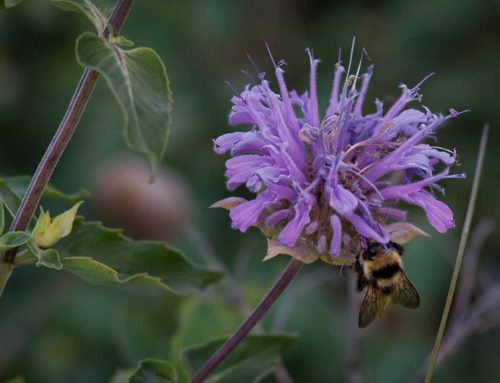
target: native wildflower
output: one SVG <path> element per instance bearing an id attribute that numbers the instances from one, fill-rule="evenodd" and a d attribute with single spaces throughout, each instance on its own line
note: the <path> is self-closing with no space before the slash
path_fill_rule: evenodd
<path id="1" fill-rule="evenodd" d="M 220 154 L 230 151 L 231 157 L 226 163 L 227 188 L 232 191 L 243 185 L 257 195 L 251 200 L 233 197 L 214 203 L 215 207 L 229 208 L 233 227 L 243 232 L 256 225 L 270 238 L 268 258 L 279 253 L 286 253 L 310 263 L 319 257 L 334 264 L 343 250 L 358 251 L 369 239 L 385 245 L 392 240 L 404 242 L 423 232 L 407 221 L 405 212 L 398 206 L 402 202 L 420 207 L 425 213 L 429 222 L 440 234 L 455 226 L 451 208 L 435 197 L 442 189 L 437 182 L 447 178 L 463 178 L 464 174 L 450 174 L 450 168 L 457 160 L 456 152 L 425 143 L 425 139 L 434 139 L 437 128 L 445 121 L 460 114 L 453 109 L 446 115 L 432 113 L 428 108 L 414 109 L 407 106 L 414 101 L 421 102 L 419 88 L 424 80 L 412 88 L 401 84 L 402 94 L 385 112 L 382 102 L 375 100 L 376 112 L 363 115 L 363 106 L 373 71 L 373 65 L 362 75 L 350 73 L 350 65 L 347 72 L 340 62 L 336 64 L 333 73 L 333 84 L 329 104 L 322 118 L 319 111 L 316 87 L 316 70 L 319 62 L 308 49 L 310 64 L 310 90 L 302 94 L 288 90 L 284 79 L 283 62 L 275 66 L 275 73 L 279 94 L 273 90 L 269 81 L 260 75 L 260 83 L 253 86 L 247 85 L 241 94 L 233 97 L 229 123 L 234 126 L 249 125 L 249 130 L 225 134 L 214 140 L 214 150 Z"/>

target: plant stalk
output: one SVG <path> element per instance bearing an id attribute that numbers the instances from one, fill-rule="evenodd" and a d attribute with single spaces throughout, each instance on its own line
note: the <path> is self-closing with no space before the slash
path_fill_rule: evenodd
<path id="1" fill-rule="evenodd" d="M 458 249 L 457 256 L 445 304 L 434 346 L 429 359 L 428 369 L 425 378 L 425 383 L 431 383 L 433 373 L 438 358 L 438 354 L 444 334 L 456 287 L 470 230 L 472 220 L 476 201 L 479 188 L 480 178 L 483 163 L 486 150 L 486 146 L 488 138 L 489 126 L 485 126 L 482 134 L 477 162 L 476 165 L 471 195 L 469 201 Z"/>
<path id="2" fill-rule="evenodd" d="M 74 132 L 84 112 L 98 78 L 97 72 L 91 70 L 85 69 L 80 80 L 66 112 L 60 124 L 34 174 L 11 225 L 10 231 L 22 231 L 26 230 L 30 220 L 41 198 L 43 192 L 55 168 Z M 116 6 L 109 20 L 107 28 L 102 32 L 102 38 L 108 38 L 111 30 L 114 35 L 118 34 L 128 14 L 134 0 L 117 0 Z M 17 248 L 6 252 L 4 256 L 4 262 L 13 264 L 15 260 L 17 252 Z"/>
<path id="3" fill-rule="evenodd" d="M 302 266 L 302 262 L 292 259 L 287 266 L 278 279 L 262 300 L 245 321 L 225 343 L 216 351 L 199 371 L 192 378 L 191 383 L 202 383 L 209 375 L 232 351 L 248 334 L 257 323 L 269 309 L 290 283 Z"/>

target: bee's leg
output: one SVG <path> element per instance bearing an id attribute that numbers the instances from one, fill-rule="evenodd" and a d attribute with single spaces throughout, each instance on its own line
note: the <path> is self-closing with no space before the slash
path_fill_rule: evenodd
<path id="1" fill-rule="evenodd" d="M 362 273 L 358 273 L 357 282 L 357 287 L 358 291 L 362 291 L 366 286 L 368 282 L 367 280 Z"/>
<path id="2" fill-rule="evenodd" d="M 356 273 L 361 274 L 359 273 L 363 273 L 363 271 L 361 265 L 359 261 L 359 259 L 356 259 L 355 263 L 354 261 L 354 268 L 356 272 Z"/>

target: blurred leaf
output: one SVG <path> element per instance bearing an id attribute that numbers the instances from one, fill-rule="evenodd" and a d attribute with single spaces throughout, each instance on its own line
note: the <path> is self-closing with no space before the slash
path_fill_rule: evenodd
<path id="1" fill-rule="evenodd" d="M 124 47 L 131 47 L 135 45 L 136 44 L 132 41 L 128 39 L 123 36 L 118 36 L 113 38 L 113 43 Z"/>
<path id="2" fill-rule="evenodd" d="M 164 154 L 167 142 L 172 101 L 166 69 L 157 53 L 151 49 L 142 47 L 129 50 L 125 50 L 100 38 L 96 35 L 88 32 L 83 34 L 78 38 L 76 49 L 78 62 L 84 67 L 96 70 L 105 78 L 118 103 L 123 114 L 125 141 L 130 148 L 146 155 L 153 171 L 156 169 Z"/>
<path id="3" fill-rule="evenodd" d="M 162 360 L 154 359 L 145 359 L 140 362 L 138 368 L 133 373 L 128 382 L 131 383 L 173 383 L 177 382 L 177 374 L 174 366 L 170 363 Z"/>
<path id="4" fill-rule="evenodd" d="M 37 246 L 47 248 L 52 246 L 61 239 L 67 236 L 71 233 L 76 214 L 78 209 L 83 202 L 84 201 L 80 201 L 71 208 L 51 220 L 49 212 L 41 210 L 40 216 L 36 223 L 33 233 L 33 241 Z"/>
<path id="5" fill-rule="evenodd" d="M 109 381 L 109 383 L 128 383 L 130 378 L 134 372 L 136 370 L 132 369 L 121 369 L 115 373 Z"/>
<path id="6" fill-rule="evenodd" d="M 58 8 L 68 11 L 73 11 L 81 13 L 87 17 L 94 25 L 99 33 L 103 31 L 106 26 L 108 19 L 111 14 L 116 2 L 115 0 L 51 0 Z"/>
<path id="7" fill-rule="evenodd" d="M 55 200 L 59 200 L 68 204 L 72 205 L 82 200 L 88 199 L 91 195 L 89 191 L 85 189 L 81 189 L 76 192 L 69 194 L 64 193 L 58 189 L 53 186 L 49 184 L 45 189 L 43 194 L 43 198 Z M 12 176 L 10 177 L 5 177 L 4 180 L 11 190 L 19 196 L 23 196 L 25 193 L 32 178 L 28 176 Z"/>
<path id="8" fill-rule="evenodd" d="M 67 237 L 59 242 L 57 246 L 61 255 L 61 260 L 65 269 L 92 283 L 101 284 L 124 284 L 134 286 L 154 287 L 180 294 L 195 292 L 220 279 L 223 274 L 194 264 L 179 252 L 161 242 L 147 241 L 134 241 L 124 236 L 120 231 L 107 228 L 97 222 L 87 222 L 77 219 L 74 224 L 72 233 Z"/>
<path id="9" fill-rule="evenodd" d="M 0 234 L 2 234 L 4 230 L 5 221 L 4 212 L 4 204 L 1 200 L 0 202 Z"/>
<path id="10" fill-rule="evenodd" d="M 223 383 L 244 382 L 257 382 L 269 373 L 274 363 L 279 360 L 282 351 L 294 341 L 295 336 L 286 334 L 259 334 L 247 336 L 237 347 L 215 370 L 210 379 L 211 382 Z M 192 374 L 200 369 L 213 353 L 223 344 L 226 339 L 219 339 L 207 343 L 203 345 L 188 348 L 183 351 L 183 359 L 187 368 Z"/>
<path id="11" fill-rule="evenodd" d="M 14 232 L 9 232 L 5 234 L 0 237 L 0 251 L 3 251 L 20 246 L 27 242 L 31 238 L 31 234 L 27 232 L 13 231 Z"/>
<path id="12" fill-rule="evenodd" d="M 26 382 L 24 378 L 21 376 L 17 376 L 10 379 L 4 381 L 1 383 L 24 383 Z M 0 4 L 0 8 L 1 10 L 1 6 Z"/>
<path id="13" fill-rule="evenodd" d="M 179 319 L 179 325 L 175 334 L 170 344 L 169 353 L 169 359 L 174 363 L 181 378 L 180 380 L 187 380 L 186 372 L 181 359 L 181 351 L 187 347 L 194 344 L 202 344 L 207 341 L 207 334 L 210 334 L 211 338 L 218 338 L 232 332 L 244 319 L 239 310 L 235 310 L 235 306 L 229 303 L 223 298 L 219 296 L 204 297 L 194 296 L 189 299 L 185 299 L 180 306 L 176 309 L 176 313 Z"/>
<path id="14" fill-rule="evenodd" d="M 11 216 L 15 216 L 14 215 L 18 208 L 21 200 L 20 196 L 13 191 L 3 178 L 0 178 L 0 197 L 3 201 L 7 210 Z"/>
<path id="15" fill-rule="evenodd" d="M 24 2 L 26 0 L 4 0 L 3 3 L 4 4 L 0 3 L 0 9 L 4 8 L 2 7 L 8 8 L 12 8 Z"/>
<path id="16" fill-rule="evenodd" d="M 265 373 L 258 377 L 254 380 L 254 383 L 283 383 L 279 380 L 278 380 L 276 376 L 273 372 L 274 371 L 270 371 L 267 373 Z"/>
<path id="17" fill-rule="evenodd" d="M 10 177 L 6 177 L 0 178 L 0 197 L 4 202 L 6 208 L 10 216 L 14 216 L 18 209 L 21 201 L 21 198 L 25 193 L 31 179 L 29 176 L 14 176 Z M 87 190 L 83 189 L 71 194 L 66 194 L 49 184 L 45 189 L 42 197 L 48 199 L 59 200 L 69 204 L 74 204 L 81 200 L 89 198 L 90 194 Z"/>

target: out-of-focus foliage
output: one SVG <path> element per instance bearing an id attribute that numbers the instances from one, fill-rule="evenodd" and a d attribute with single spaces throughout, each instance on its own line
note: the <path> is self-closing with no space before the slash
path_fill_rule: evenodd
<path id="1" fill-rule="evenodd" d="M 210 204 L 229 195 L 224 186 L 223 159 L 212 153 L 212 138 L 230 130 L 226 122 L 232 90 L 223 82 L 227 80 L 240 90 L 249 80 L 240 70 L 254 71 L 245 54 L 249 53 L 262 71 L 273 69 L 263 43 L 268 42 L 276 59 L 285 58 L 287 83 L 301 90 L 307 86 L 308 61 L 303 48 L 310 47 L 323 60 L 319 67 L 320 107 L 325 107 L 329 94 L 333 68 L 341 46 L 344 58 L 354 34 L 377 67 L 367 99 L 381 94 L 386 105 L 399 96 L 398 82 L 414 85 L 429 72 L 438 73 L 422 87 L 423 104 L 442 111 L 472 109 L 439 132 L 439 143 L 444 147 L 457 147 L 463 172 L 472 173 L 482 125 L 488 121 L 492 128 L 476 215 L 500 219 L 500 204 L 496 203 L 500 138 L 497 90 L 500 86 L 500 77 L 495 75 L 500 63 L 500 4 L 495 0 L 359 1 L 301 1 L 151 0 L 136 2 L 122 32 L 141 45 L 152 46 L 168 64 L 171 84 L 176 96 L 172 132 L 164 166 L 181 175 L 184 185 L 192 192 L 188 203 L 194 213 L 190 223 L 196 230 L 186 230 L 171 240 L 195 261 L 203 262 L 210 248 L 194 232 L 204 233 L 213 253 L 222 259 L 241 287 L 243 296 L 250 307 L 256 304 L 287 261 L 279 258 L 262 263 L 266 241 L 254 230 L 244 235 L 230 229 L 226 212 L 207 209 Z M 188 302 L 161 294 L 91 286 L 65 274 L 20 268 L 13 276 L 0 304 L 0 379 L 8 379 L 22 374 L 28 382 L 100 382 L 109 380 L 117 370 L 136 366 L 139 360 L 149 357 L 175 362 L 181 348 L 230 334 L 242 319 L 237 299 L 222 294 L 224 286 L 215 286 L 205 295 Z M 85 18 L 58 10 L 47 1 L 35 0 L 0 12 L 0 174 L 32 174 L 65 110 L 81 72 L 74 55 L 75 39 L 89 26 Z M 433 237 L 418 237 L 407 246 L 404 260 L 407 273 L 422 297 L 422 306 L 413 312 L 394 307 L 363 333 L 363 368 L 368 382 L 409 381 L 416 375 L 431 348 L 441 312 L 460 233 L 457 229 L 443 236 L 435 235 L 416 211 L 408 210 L 413 220 Z M 278 304 L 263 320 L 265 330 L 297 332 L 298 338 L 284 354 L 284 363 L 297 382 L 345 382 L 346 288 L 338 269 L 324 265 L 312 265 L 305 267 Z M 98 189 L 96 174 L 102 165 L 125 152 L 120 130 L 123 124 L 119 109 L 102 79 L 52 181 L 60 190 Z M 493 330 L 472 337 L 436 371 L 435 382 L 495 381 L 500 372 L 496 359 L 500 349 L 500 332 Z M 456 213 L 457 225 L 462 224 L 470 187 L 470 181 L 450 184 L 445 197 Z M 498 277 L 498 228 L 485 245 L 482 262 Z M 107 221 L 92 198 L 81 208 L 85 217 Z M 60 207 L 60 202 L 51 202 L 51 206 Z"/>
<path id="2" fill-rule="evenodd" d="M 248 382 L 258 382 L 272 372 L 273 365 L 278 361 L 283 350 L 293 342 L 294 338 L 293 336 L 281 334 L 248 335 L 222 364 L 215 369 L 210 379 L 215 383 Z M 223 344 L 226 339 L 217 339 L 200 346 L 193 346 L 183 350 L 183 360 L 191 376 L 200 369 L 209 357 Z"/>

